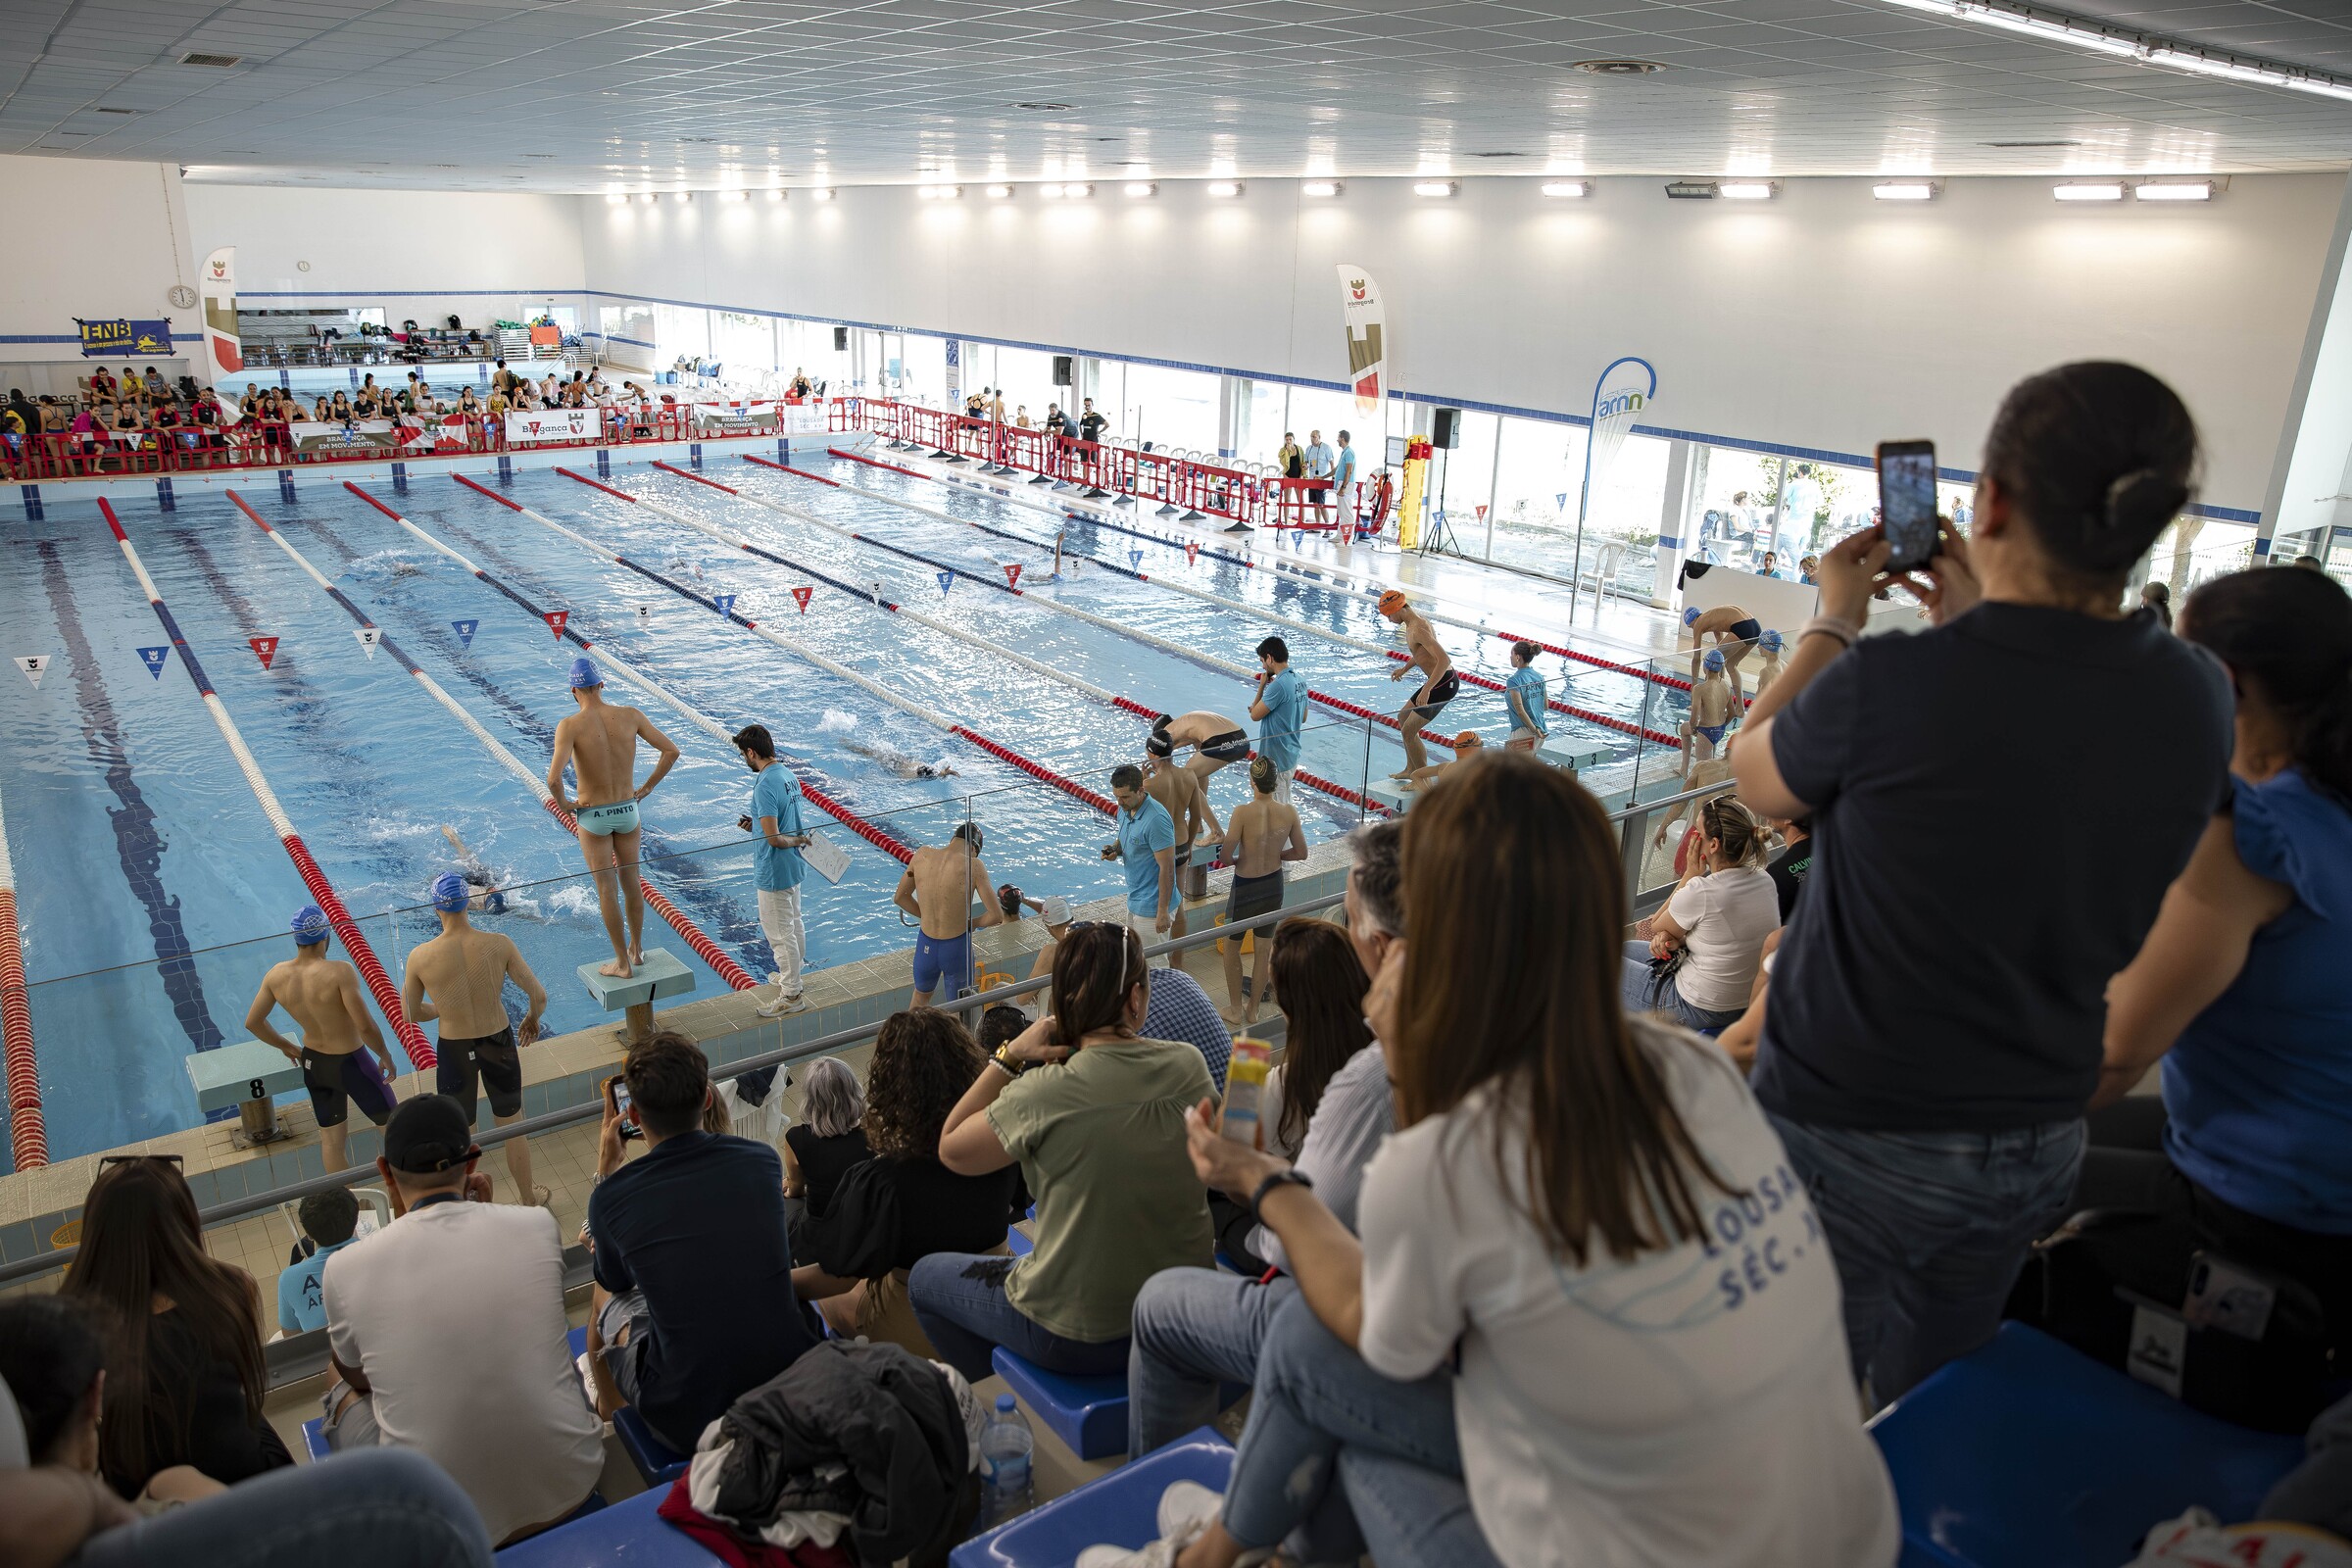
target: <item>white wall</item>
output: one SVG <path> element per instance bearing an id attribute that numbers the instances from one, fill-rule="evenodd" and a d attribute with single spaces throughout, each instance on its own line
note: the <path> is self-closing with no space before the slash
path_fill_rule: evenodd
<path id="1" fill-rule="evenodd" d="M 185 186 L 197 256 L 225 244 L 237 247 L 238 299 L 243 309 L 294 309 L 317 305 L 381 306 L 393 326 L 408 317 L 435 325 L 454 313 L 471 327 L 495 318 L 519 319 L 526 307 L 550 303 L 577 305 L 585 281 L 576 198 L 542 194 L 322 189 L 193 182 Z"/>
<path id="2" fill-rule="evenodd" d="M 195 284 L 195 266 L 176 166 L 0 155 L 0 180 L 10 214 L 23 220 L 39 214 L 43 226 L 37 234 L 26 222 L 15 223 L 0 289 L 0 361 L 19 381 L 51 390 L 44 376 L 62 378 L 67 389 L 81 361 L 75 318 L 169 319 L 176 342 L 201 349 L 201 310 L 174 309 L 166 296 L 175 283 Z"/>
<path id="3" fill-rule="evenodd" d="M 1349 180 L 1338 201 L 1304 202 L 1293 181 L 1250 180 L 1240 200 L 1211 201 L 1197 182 L 1162 182 L 1157 200 L 1128 203 L 1106 182 L 1090 204 L 1046 203 L 1025 185 L 1012 201 L 925 202 L 908 187 L 844 188 L 835 202 L 616 206 L 581 197 L 581 229 L 591 297 L 634 297 L 752 309 L 1335 384 L 1346 376 L 1335 264 L 1354 263 L 1374 273 L 1389 303 L 1394 380 L 1419 399 L 1582 414 L 1601 366 L 1622 353 L 1649 358 L 1661 381 L 1644 425 L 1744 444 L 1787 446 L 1853 459 L 1886 437 L 1933 437 L 1947 467 L 1973 468 L 1999 395 L 2023 374 L 2074 357 L 2127 357 L 2172 379 L 2199 417 L 2210 450 L 2206 504 L 2252 513 L 2261 507 L 2344 181 L 2325 175 L 2240 176 L 2210 206 L 2056 204 L 2047 179 L 1950 180 L 1933 204 L 1875 203 L 1864 180 L 1791 180 L 1771 205 L 1666 201 L 1658 178 L 1603 178 L 1587 202 L 1544 200 L 1532 180 L 1469 180 L 1455 201 L 1415 199 L 1401 180 Z"/>
<path id="4" fill-rule="evenodd" d="M 2352 524 L 2352 270 L 2341 266 L 2352 238 L 2352 182 L 2338 188 L 2342 199 L 2331 243 L 2333 282 L 2314 303 L 2296 384 L 2300 397 L 2289 407 L 2291 440 L 2281 443 L 2265 511 L 2265 534 L 2293 533 L 2324 526 Z"/>

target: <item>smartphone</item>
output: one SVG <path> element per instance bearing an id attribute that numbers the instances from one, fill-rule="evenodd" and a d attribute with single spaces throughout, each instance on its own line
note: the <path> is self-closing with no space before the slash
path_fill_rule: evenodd
<path id="1" fill-rule="evenodd" d="M 1922 566 L 1940 550 L 1936 504 L 1936 465 L 1934 443 L 1921 440 L 1881 443 L 1876 453 L 1884 535 L 1892 550 L 1886 569 L 1902 572 Z"/>
<path id="2" fill-rule="evenodd" d="M 621 1076 L 617 1074 L 607 1078 L 604 1086 L 606 1097 L 618 1123 L 620 1137 L 625 1141 L 641 1136 L 641 1129 L 627 1117 L 632 1102 Z"/>

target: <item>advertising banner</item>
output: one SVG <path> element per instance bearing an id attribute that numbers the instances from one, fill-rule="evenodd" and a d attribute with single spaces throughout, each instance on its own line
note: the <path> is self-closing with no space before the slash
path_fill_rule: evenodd
<path id="1" fill-rule="evenodd" d="M 75 318 L 79 330 L 81 354 L 85 357 L 125 357 L 170 356 L 173 351 L 170 322 L 166 320 L 135 320 L 127 318 Z"/>
<path id="2" fill-rule="evenodd" d="M 200 272 L 200 289 L 207 353 L 207 372 L 199 379 L 210 380 L 245 369 L 235 297 L 234 247 L 222 247 L 211 253 Z"/>
<path id="3" fill-rule="evenodd" d="M 763 402 L 727 404 L 691 404 L 691 430 L 694 435 L 702 437 L 768 433 L 776 432 L 779 409 L 777 404 Z"/>
<path id="4" fill-rule="evenodd" d="M 507 438 L 510 445 L 592 440 L 599 432 L 599 411 L 593 408 L 559 408 L 524 412 L 512 412 L 507 415 Z"/>
<path id="5" fill-rule="evenodd" d="M 1368 415 L 1378 413 L 1385 390 L 1386 368 L 1385 311 L 1377 284 L 1366 270 L 1351 264 L 1339 264 L 1337 269 L 1341 289 L 1350 382 L 1359 412 Z"/>
<path id="6" fill-rule="evenodd" d="M 458 419 L 428 415 L 408 415 L 397 421 L 388 419 L 366 419 L 347 421 L 296 420 L 289 425 L 290 440 L 297 451 L 317 453 L 375 453 L 412 455 L 469 449 L 468 426 Z"/>

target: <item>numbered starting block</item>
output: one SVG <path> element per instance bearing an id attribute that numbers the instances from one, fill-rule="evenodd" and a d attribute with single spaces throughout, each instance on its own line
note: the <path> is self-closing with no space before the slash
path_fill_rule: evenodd
<path id="1" fill-rule="evenodd" d="M 191 1054 L 186 1061 L 200 1110 L 208 1113 L 234 1105 L 240 1110 L 240 1127 L 231 1137 L 237 1148 L 248 1148 L 288 1136 L 276 1117 L 274 1096 L 303 1087 L 303 1070 L 274 1048 L 257 1041 L 245 1041 Z"/>
<path id="2" fill-rule="evenodd" d="M 1574 774 L 1603 762 L 1611 754 L 1603 749 L 1579 749 L 1571 739 L 1554 733 L 1537 747 L 1535 754 L 1540 760 Z"/>
<path id="3" fill-rule="evenodd" d="M 591 996 L 605 1010 L 625 1012 L 624 1041 L 630 1045 L 641 1044 L 653 1036 L 653 1003 L 660 999 L 691 993 L 697 984 L 693 972 L 664 950 L 650 948 L 627 978 L 610 977 L 599 972 L 603 959 L 580 964 L 576 971 Z"/>
<path id="4" fill-rule="evenodd" d="M 1412 790 L 1402 789 L 1403 780 L 1384 778 L 1371 781 L 1364 792 L 1367 800 L 1387 808 L 1394 814 L 1404 814 L 1419 796 L 1426 792 L 1427 784 Z"/>

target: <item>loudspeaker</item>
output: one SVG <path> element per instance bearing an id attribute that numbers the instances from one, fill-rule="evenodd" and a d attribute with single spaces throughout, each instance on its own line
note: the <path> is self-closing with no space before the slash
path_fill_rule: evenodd
<path id="1" fill-rule="evenodd" d="M 1057 355 L 1053 358 L 1053 384 L 1058 387 L 1074 387 L 1074 361 L 1072 356 Z"/>
<path id="2" fill-rule="evenodd" d="M 1432 444 L 1434 448 L 1456 449 L 1460 446 L 1461 426 L 1461 412 L 1458 408 L 1439 407 L 1433 411 Z"/>
<path id="3" fill-rule="evenodd" d="M 849 329 L 845 326 L 836 326 L 833 331 L 833 345 L 836 352 L 845 352 L 850 348 Z"/>

